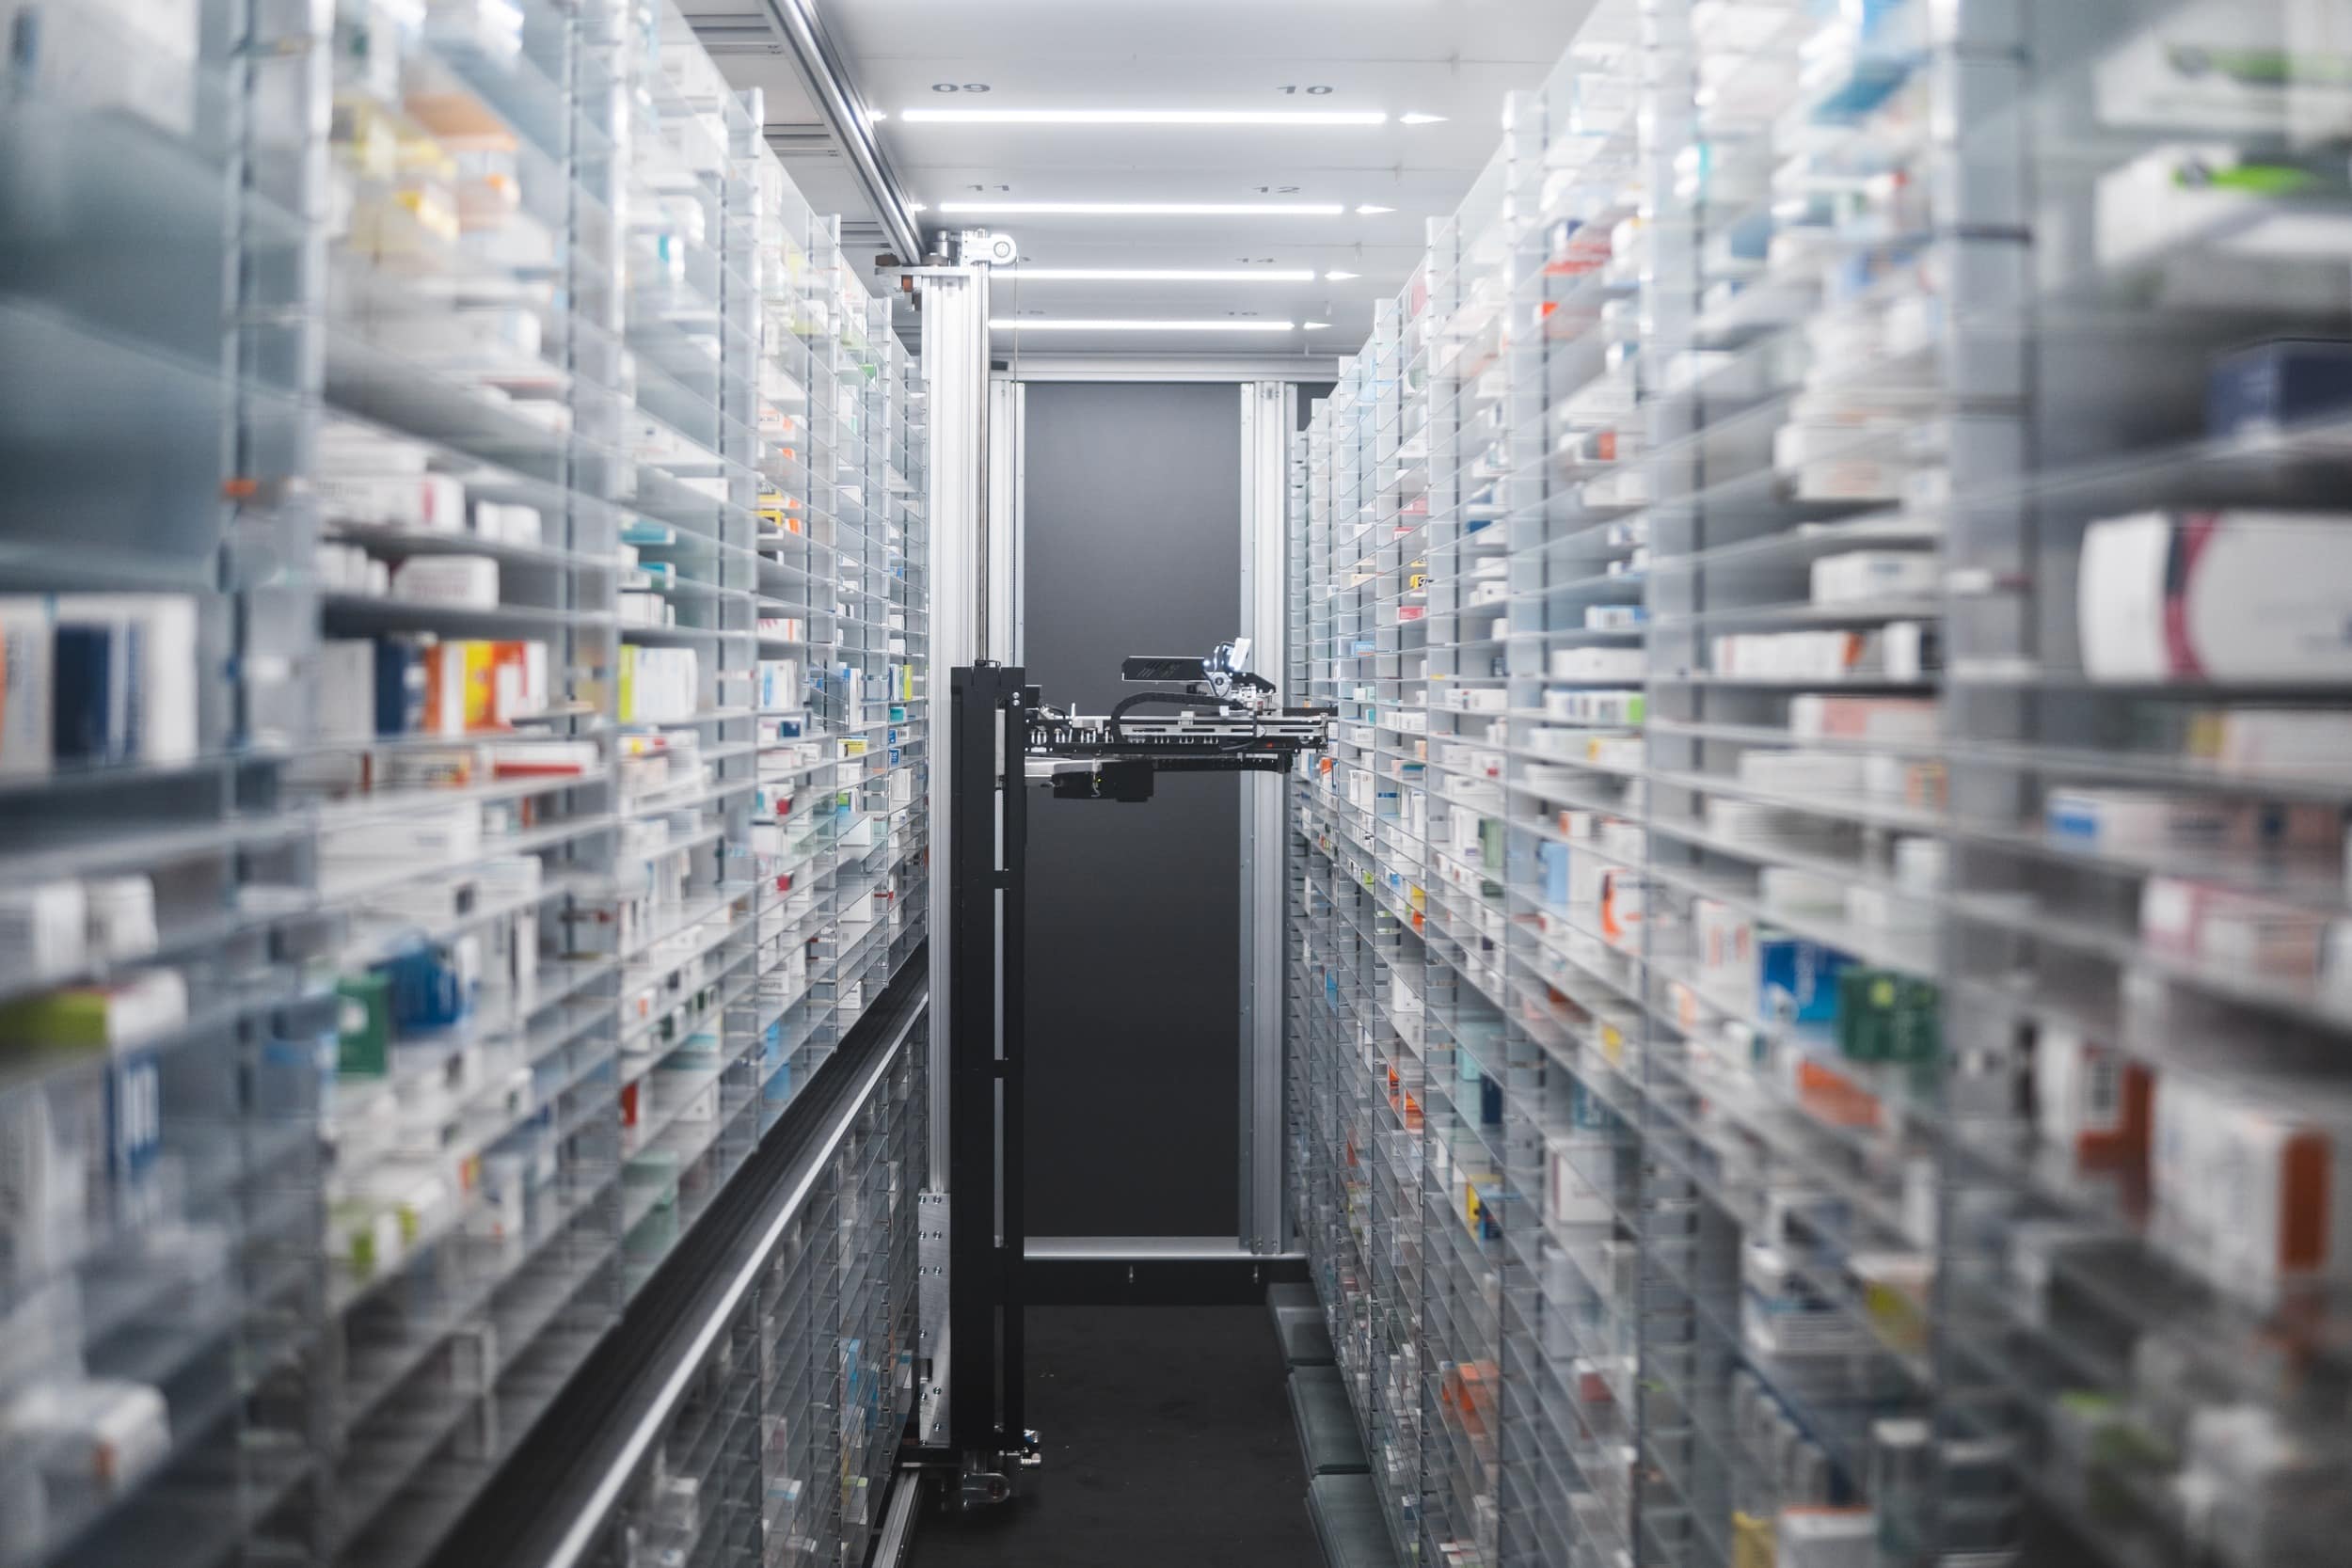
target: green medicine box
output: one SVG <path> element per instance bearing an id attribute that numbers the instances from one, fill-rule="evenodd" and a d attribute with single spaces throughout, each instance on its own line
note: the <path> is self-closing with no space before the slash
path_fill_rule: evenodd
<path id="1" fill-rule="evenodd" d="M 1841 1053 L 1853 1061 L 1915 1064 L 1935 1061 L 1941 1051 L 1940 996 L 1933 983 L 1888 970 L 1852 968 L 1838 974 L 1838 1037 Z"/>

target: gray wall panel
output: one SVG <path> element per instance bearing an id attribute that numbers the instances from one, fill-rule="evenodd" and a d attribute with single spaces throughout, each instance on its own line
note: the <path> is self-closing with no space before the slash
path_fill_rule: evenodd
<path id="1" fill-rule="evenodd" d="M 1164 778 L 1148 805 L 1063 801 L 1030 794 L 1027 1227 L 1033 1236 L 1233 1236 L 1239 1220 L 1239 981 L 1233 934 L 1239 890 L 1239 783 L 1232 777 Z M 1118 668 L 1125 655 L 1205 653 L 1236 631 L 1239 614 L 1240 445 L 1237 389 L 1230 385 L 1039 384 L 1028 387 L 1025 516 L 1026 670 L 1050 702 L 1101 714 L 1123 693 Z"/>

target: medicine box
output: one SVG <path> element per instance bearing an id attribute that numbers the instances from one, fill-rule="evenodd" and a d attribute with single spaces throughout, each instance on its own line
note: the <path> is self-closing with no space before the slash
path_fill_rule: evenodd
<path id="1" fill-rule="evenodd" d="M 1848 604 L 1858 599 L 1902 599 L 1934 594 L 1941 580 L 1941 562 L 1928 550 L 1849 550 L 1846 555 L 1826 555 L 1814 563 L 1814 604 Z"/>
<path id="2" fill-rule="evenodd" d="M 2031 1082 L 2037 1135 L 2079 1169 L 2139 1169 L 2146 1164 L 2152 1134 L 2153 1076 L 2147 1068 L 2106 1043 L 2088 1039 L 2069 1027 L 2042 1026 L 2033 1037 Z"/>
<path id="3" fill-rule="evenodd" d="M 189 994 L 184 978 L 175 970 L 158 968 L 135 972 L 103 984 L 70 988 L 0 1006 L 0 1042 L 79 1049 L 118 1051 L 162 1037 L 186 1022 Z"/>
<path id="4" fill-rule="evenodd" d="M 2219 851 L 2274 853 L 2296 851 L 2322 859 L 2339 854 L 2344 838 L 2337 814 L 2325 806 L 2265 804 L 2143 790 L 2078 788 L 2053 791 L 2044 801 L 2045 832 L 2054 843 L 2100 851 Z"/>
<path id="5" fill-rule="evenodd" d="M 0 597 L 0 777 L 46 774 L 52 767 L 53 746 L 52 705 L 54 678 L 52 617 L 47 603 L 36 598 Z"/>
<path id="6" fill-rule="evenodd" d="M 1818 942 L 1775 932 L 1758 931 L 1756 941 L 1759 987 L 1756 999 L 1760 1017 L 1773 1023 L 1829 1023 L 1837 1015 L 1839 974 L 1854 962 L 1848 955 Z"/>
<path id="7" fill-rule="evenodd" d="M 1940 999 L 1936 987 L 1930 982 L 1892 971 L 1850 967 L 1838 972 L 1836 1003 L 1839 1047 L 1844 1055 L 1854 1061 L 1918 1065 L 1933 1062 L 1941 1052 Z"/>
<path id="8" fill-rule="evenodd" d="M 1868 739 L 1892 744 L 1928 745 L 1937 738 L 1939 723 L 1937 704 L 1916 699 L 1852 697 L 1805 693 L 1789 698 L 1788 725 L 1792 735 L 1804 738 Z"/>
<path id="9" fill-rule="evenodd" d="M 402 562 L 391 578 L 394 595 L 405 600 L 472 608 L 490 608 L 500 604 L 499 562 L 485 556 L 445 555 L 413 557 Z"/>
<path id="10" fill-rule="evenodd" d="M 2291 1091 L 2260 1100 L 2210 1083 L 2167 1078 L 2155 1084 L 2151 1172 L 2157 1213 L 2156 1234 L 2167 1248 L 2219 1289 L 2263 1307 L 2275 1306 L 2288 1288 L 2309 1279 L 2344 1279 L 2352 1269 L 2352 1168 L 2338 1150 L 2336 1131 L 2297 1109 Z"/>
<path id="11" fill-rule="evenodd" d="M 2208 376 L 2207 421 L 2209 434 L 2217 438 L 2258 436 L 2352 411 L 2352 341 L 2286 341 L 2262 344 L 2226 356 L 2216 363 Z"/>
<path id="12" fill-rule="evenodd" d="M 2189 723 L 2185 748 L 2188 755 L 2208 762 L 2224 774 L 2325 773 L 2352 769 L 2352 713 L 2330 710 L 2235 707 L 2200 711 Z"/>
<path id="13" fill-rule="evenodd" d="M 53 753 L 59 762 L 168 764 L 186 761 L 197 754 L 199 654 L 195 602 L 182 595 L 70 594 L 53 600 L 51 732 Z"/>
<path id="14" fill-rule="evenodd" d="M 2077 611 L 2084 671 L 2101 681 L 2332 682 L 2352 679 L 2352 518 L 2331 514 L 2239 511 L 2190 515 L 2153 513 L 2095 522 L 2086 531 L 2080 562 Z"/>
<path id="15" fill-rule="evenodd" d="M 88 925 L 87 894 L 82 882 L 58 880 L 0 889 L 0 974 L 20 978 L 62 975 L 79 968 L 86 958 Z"/>
<path id="16" fill-rule="evenodd" d="M 446 474 L 421 473 L 405 476 L 322 477 L 317 483 L 321 514 L 326 519 L 364 526 L 394 528 L 413 531 L 461 532 L 467 525 L 467 504 L 462 483 Z"/>

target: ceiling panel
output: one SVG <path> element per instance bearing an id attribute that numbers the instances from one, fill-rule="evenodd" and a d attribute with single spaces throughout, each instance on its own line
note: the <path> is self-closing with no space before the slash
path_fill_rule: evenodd
<path id="1" fill-rule="evenodd" d="M 1442 63 L 1455 57 L 1547 65 L 1560 55 L 1588 5 L 1582 0 L 823 0 L 819 8 L 828 27 L 860 63 L 913 53 L 942 54 L 966 61 L 1131 56 L 1228 67 L 1266 56 Z"/>
<path id="2" fill-rule="evenodd" d="M 987 228 L 1012 234 L 1032 266 L 1207 269 L 1261 266 L 1315 271 L 1313 283 L 1000 283 L 997 315 L 1025 322 L 1045 317 L 1294 322 L 1299 330 L 1144 336 L 1134 332 L 1023 333 L 1024 345 L 1056 353 L 1351 353 L 1369 329 L 1375 302 L 1393 296 L 1424 249 L 1426 218 L 1451 213 L 1494 153 L 1504 95 L 1537 85 L 1568 41 L 1591 0 L 814 0 L 821 23 L 848 64 L 851 95 L 877 116 L 876 139 L 925 230 Z M 1027 126 L 909 123 L 908 109 L 1377 110 L 1388 121 L 1362 127 Z M 1340 214 L 1127 215 L 956 213 L 950 202 L 1336 202 Z M 785 58 L 755 50 L 720 55 L 730 80 L 765 88 L 771 125 L 814 113 Z M 789 165 L 812 202 L 871 220 L 844 159 L 797 157 Z M 725 13 L 758 14 L 759 0 L 690 6 L 700 20 Z M 1441 117 L 1432 123 L 1403 125 L 1406 113 Z"/>
<path id="3" fill-rule="evenodd" d="M 771 126 L 818 126 L 823 116 L 801 79 L 794 64 L 780 44 L 751 50 L 725 48 L 712 52 L 729 84 L 738 88 L 757 87 L 762 91 L 765 122 Z"/>

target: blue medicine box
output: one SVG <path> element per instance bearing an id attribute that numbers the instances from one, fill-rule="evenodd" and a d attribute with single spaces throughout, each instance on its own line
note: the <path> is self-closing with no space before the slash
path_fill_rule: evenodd
<path id="1" fill-rule="evenodd" d="M 1772 1023 L 1829 1023 L 1837 1017 L 1837 974 L 1854 961 L 1850 956 L 1814 941 L 1782 935 L 1758 937 L 1760 1017 Z"/>

